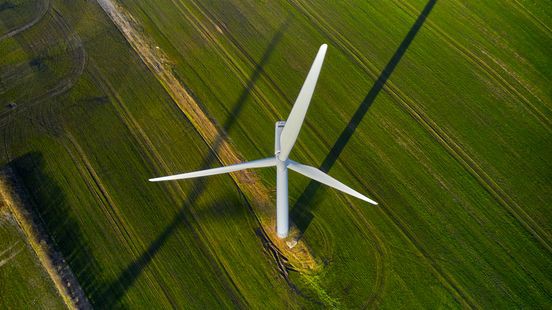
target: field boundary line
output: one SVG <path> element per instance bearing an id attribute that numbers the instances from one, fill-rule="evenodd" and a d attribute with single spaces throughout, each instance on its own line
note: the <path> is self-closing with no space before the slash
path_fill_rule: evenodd
<path id="1" fill-rule="evenodd" d="M 41 265 L 46 271 L 56 290 L 66 306 L 70 309 L 92 309 L 90 304 L 75 275 L 70 268 L 67 263 L 61 260 L 54 260 L 56 256 L 62 257 L 54 248 L 51 239 L 40 226 L 36 219 L 36 215 L 32 213 L 31 201 L 22 183 L 11 167 L 8 166 L 3 168 L 0 174 L 0 197 L 8 208 L 23 232 L 28 243 L 38 259 Z"/>
<path id="2" fill-rule="evenodd" d="M 440 144 L 448 151 L 450 155 L 460 163 L 509 213 L 550 253 L 552 253 L 552 248 L 549 244 L 550 237 L 525 211 L 498 186 L 491 177 L 487 175 L 465 151 L 441 128 L 418 107 L 416 103 L 402 92 L 392 81 L 388 80 L 383 88 L 394 100 Z M 337 46 L 366 72 L 373 78 L 377 78 L 377 72 L 374 65 L 369 62 L 354 46 L 329 26 L 324 26 L 321 20 L 304 9 L 294 0 L 288 0 L 297 4 L 298 9 L 303 12 L 314 24 L 318 26 L 321 32 L 326 34 Z"/>
<path id="3" fill-rule="evenodd" d="M 514 7 L 523 14 L 530 18 L 528 19 L 530 20 L 545 32 L 549 32 L 548 33 L 549 38 L 551 33 L 552 33 L 552 29 L 533 14 L 533 13 L 517 0 L 513 0 Z"/>
<path id="4" fill-rule="evenodd" d="M 39 1 L 43 4 L 41 8 L 42 10 L 29 22 L 23 25 L 18 28 L 10 30 L 6 33 L 2 35 L 0 35 L 0 41 L 12 37 L 17 34 L 22 32 L 32 27 L 37 23 L 45 16 L 47 12 L 50 7 L 50 0 Z"/>

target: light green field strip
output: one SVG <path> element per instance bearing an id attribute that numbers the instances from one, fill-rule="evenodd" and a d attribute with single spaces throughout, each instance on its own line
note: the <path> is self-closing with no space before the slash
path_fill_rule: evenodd
<path id="1" fill-rule="evenodd" d="M 492 194 L 522 225 L 549 251 L 552 252 L 552 248 L 550 244 L 550 235 L 515 201 L 499 186 L 497 182 L 490 177 L 481 167 L 463 148 L 458 142 L 431 118 L 429 116 L 418 103 L 413 100 L 401 90 L 391 81 L 386 81 L 386 88 L 391 96 L 400 104 L 404 107 L 406 111 L 430 133 L 454 157 Z M 318 16 L 314 16 L 312 20 L 320 25 L 321 29 L 332 36 L 337 44 L 341 45 L 344 51 L 351 53 L 352 57 L 356 58 L 359 65 L 364 67 L 367 73 L 377 78 L 377 70 L 374 65 L 367 60 L 350 42 L 337 31 L 333 30 L 328 24 L 324 24 L 323 19 Z"/>
<path id="2" fill-rule="evenodd" d="M 482 56 L 488 59 L 490 65 L 484 60 L 462 44 L 454 39 L 452 36 L 430 20 L 427 23 L 427 29 L 431 30 L 438 36 L 439 36 L 452 47 L 457 49 L 468 60 L 473 64 L 475 68 L 480 67 L 487 75 L 513 95 L 518 97 L 527 108 L 530 113 L 545 126 L 550 130 L 552 125 L 550 117 L 552 112 L 548 103 L 539 97 L 531 91 L 531 86 L 507 68 L 501 66 L 505 62 L 499 62 L 492 57 L 495 55 L 490 55 L 484 52 Z M 407 3 L 400 2 L 396 2 L 397 6 L 409 13 L 415 18 L 417 10 Z M 530 98 L 525 97 L 518 89 L 518 88 L 530 96 Z M 498 71 L 499 69 L 507 78 L 503 77 Z M 540 108 L 534 104 L 535 101 L 539 103 Z M 514 85 L 507 80 L 513 80 Z M 476 48 L 473 49 L 477 52 Z M 492 66 L 496 67 L 495 70 Z"/>
<path id="3" fill-rule="evenodd" d="M 0 208 L 0 297 L 0 307 L 7 309 L 21 309 L 31 307 L 37 309 L 64 309 L 65 307 L 62 299 L 56 292 L 54 285 L 46 272 L 40 264 L 32 249 L 29 246 L 23 234 L 19 231 L 16 221 L 11 215 L 7 213 L 6 206 L 2 205 Z"/>
<path id="4" fill-rule="evenodd" d="M 543 1 L 539 1 L 523 0 L 519 1 L 517 0 L 513 0 L 514 7 L 527 16 L 530 21 L 534 23 L 538 26 L 545 32 L 552 36 L 552 28 L 548 24 L 543 21 L 549 20 L 552 16 L 552 8 L 549 2 Z"/>
<path id="5" fill-rule="evenodd" d="M 476 192 L 479 193 L 475 196 L 481 201 L 474 200 L 470 198 L 465 197 L 466 194 L 461 191 L 455 190 L 455 196 L 461 193 L 464 199 L 468 199 L 472 201 L 469 205 L 476 206 L 480 204 L 484 200 L 486 205 L 490 207 L 491 206 L 492 211 L 488 214 L 483 213 L 482 216 L 477 216 L 478 220 L 484 219 L 484 221 L 488 221 L 492 218 L 497 216 L 492 214 L 497 212 L 500 214 L 501 222 L 504 221 L 508 222 L 507 227 L 511 227 L 511 225 L 515 225 L 513 226 L 518 228 L 515 229 L 515 233 L 508 233 L 508 236 L 514 239 L 519 238 L 522 240 L 526 240 L 527 243 L 526 237 L 522 230 L 516 225 L 508 215 L 508 214 L 495 208 L 497 208 L 496 204 L 489 200 L 488 196 L 486 197 L 485 191 L 481 189 L 477 182 L 474 185 L 473 181 L 468 182 L 462 181 L 455 181 L 452 183 L 456 183 L 455 188 L 460 189 L 468 185 L 469 188 L 471 188 L 472 194 Z M 178 39 L 178 36 L 174 36 L 169 39 L 172 45 L 177 45 L 179 50 L 185 50 L 188 52 L 183 53 L 187 59 L 198 56 L 193 56 L 193 49 L 186 49 L 186 45 L 182 45 L 182 42 L 178 41 L 185 41 L 187 45 L 191 45 L 195 47 L 200 49 L 202 53 L 210 53 L 201 47 L 201 43 L 197 41 L 197 38 L 195 38 L 193 43 L 188 43 L 193 40 L 189 40 L 187 41 L 182 39 Z M 227 20 L 223 23 L 219 23 L 219 25 L 225 25 L 223 26 L 219 26 L 222 30 L 222 32 L 230 30 L 230 33 L 238 35 L 244 30 L 247 29 L 247 25 L 255 24 L 256 25 L 261 23 L 246 20 L 241 20 L 241 25 L 240 31 L 235 31 L 237 30 L 232 31 L 232 27 L 231 23 Z M 492 244 L 487 244 L 479 249 L 480 253 L 485 253 L 485 247 L 489 247 L 494 248 L 493 252 L 500 253 L 504 253 L 504 251 L 513 246 L 516 247 L 516 242 L 508 241 L 504 244 L 504 240 L 501 240 L 502 245 L 498 244 L 498 246 L 490 245 Z M 228 95 L 223 93 L 224 86 L 219 84 L 212 88 L 217 89 L 217 93 L 219 93 L 220 98 L 216 100 L 210 99 L 203 99 L 202 102 L 208 102 L 208 100 L 212 100 L 213 102 L 226 103 L 228 102 L 228 99 L 222 99 L 225 98 L 232 98 L 233 96 L 237 97 L 237 95 Z M 535 260 L 533 258 L 526 260 L 527 258 L 523 257 L 524 261 L 519 263 L 521 265 L 515 266 L 516 273 L 518 273 L 520 269 L 525 269 L 528 264 L 531 265 L 531 264 L 536 266 L 532 266 L 528 270 L 534 270 L 529 273 L 535 273 L 535 267 L 539 265 L 541 266 L 536 268 L 542 268 L 542 264 L 535 264 Z M 425 163 L 421 166 L 426 169 L 430 169 L 428 167 L 436 166 L 437 167 L 441 165 L 448 167 L 454 167 L 457 165 L 453 163 L 455 162 L 450 162 L 451 159 L 446 159 L 447 157 L 446 152 L 444 156 L 442 160 L 436 161 L 442 163 L 438 165 Z M 270 41 L 270 36 L 264 35 L 265 44 L 256 42 L 258 48 L 249 48 L 246 50 L 253 51 L 258 51 L 254 58 L 261 59 L 263 48 L 261 47 L 266 46 L 266 41 Z M 442 185 L 450 182 L 446 172 L 440 176 L 439 174 L 432 176 L 438 180 Z M 262 137 L 257 139 L 252 135 L 247 135 L 246 134 L 247 138 L 234 138 L 235 143 L 240 143 L 240 141 L 249 141 L 252 139 L 259 141 L 261 141 L 264 139 Z M 369 165 L 369 163 L 366 163 L 366 158 L 369 158 L 370 154 L 363 151 L 356 153 L 360 153 L 353 157 L 353 158 L 357 157 L 364 162 L 365 165 Z M 161 19 L 156 19 L 155 15 L 149 14 L 147 20 L 152 20 L 156 21 L 156 25 L 159 29 L 163 29 L 163 22 L 161 22 Z M 480 274 L 480 270 L 484 265 L 481 263 L 473 267 L 467 267 L 470 273 Z M 198 95 L 201 94 L 200 98 L 205 98 L 206 91 L 205 91 L 200 87 L 192 87 L 193 91 Z M 205 56 L 205 60 L 201 57 L 202 61 L 195 60 L 189 62 L 201 63 L 205 67 L 207 63 L 212 62 L 212 60 L 207 60 L 212 58 L 214 56 Z M 427 193 L 424 196 L 422 191 L 417 195 L 423 194 L 421 195 L 411 201 L 420 200 L 418 199 L 423 199 L 426 204 L 428 197 L 433 197 L 432 195 Z M 226 111 L 232 111 L 232 107 L 224 109 L 219 109 L 223 112 L 219 113 L 215 113 L 223 116 L 217 116 L 217 119 L 223 120 L 228 116 L 224 116 L 225 112 Z M 231 6 L 229 8 L 225 7 L 223 11 L 230 16 L 235 16 L 236 12 L 235 12 Z M 258 109 L 263 109 L 263 107 L 255 107 L 255 113 L 256 117 L 251 117 L 259 124 L 259 114 Z M 465 179 L 465 172 L 462 172 L 462 169 L 458 170 L 456 167 L 454 170 L 460 176 L 460 180 Z M 455 271 L 456 275 L 461 275 L 462 282 L 466 282 L 467 279 L 473 278 L 473 274 L 470 276 L 465 276 Z M 193 79 L 189 73 L 192 72 L 190 68 L 187 74 L 182 74 L 182 76 L 186 76 L 188 84 Z M 168 9 L 167 11 L 163 11 L 163 16 L 169 20 L 170 20 L 169 16 L 173 18 L 174 13 L 168 13 Z M 316 141 L 317 139 L 316 135 L 312 136 L 313 137 L 307 135 L 303 140 L 310 141 Z M 209 84 L 205 83 L 203 87 L 210 84 L 212 85 L 217 83 L 217 79 L 209 78 Z M 371 149 L 375 151 L 374 146 L 376 149 L 381 147 L 381 145 L 386 145 L 390 143 L 383 141 L 383 144 L 373 145 Z M 242 125 L 233 128 L 243 127 L 241 128 L 253 128 L 256 126 L 252 124 L 246 124 L 248 125 Z M 522 271 L 518 274 L 514 277 L 520 277 L 527 279 L 527 274 Z M 260 148 L 264 148 L 269 149 L 265 145 L 264 147 L 262 142 L 257 145 L 253 149 L 257 150 Z M 211 70 L 207 69 L 203 69 L 203 73 L 209 71 L 211 76 L 215 72 L 221 69 Z M 282 23 L 281 22 L 272 22 L 273 29 L 278 29 L 278 25 Z M 467 249 L 462 250 L 455 250 L 455 252 L 458 252 L 458 256 L 455 254 L 456 257 L 462 257 L 462 251 L 466 251 Z M 209 105 L 209 109 L 216 112 L 219 108 L 213 105 Z M 332 102 L 347 102 L 347 100 L 341 99 L 342 100 L 334 99 L 333 98 Z M 365 134 L 358 133 L 357 135 L 361 135 L 366 142 L 366 139 L 371 139 L 370 137 L 366 137 Z M 423 242 L 426 247 L 428 246 L 428 242 L 425 240 L 430 240 L 425 237 L 421 238 L 425 242 Z M 248 37 L 253 38 L 257 38 L 261 36 L 255 35 L 248 33 Z M 242 142 L 242 149 L 247 149 L 248 147 L 246 146 L 248 142 Z M 434 202 L 429 201 L 430 204 L 438 208 L 438 204 L 435 200 Z M 195 66 L 195 73 L 198 74 L 202 72 L 197 69 L 201 66 Z M 245 122 L 244 121 L 248 117 L 240 115 L 241 122 Z M 291 77 L 288 79 L 279 79 L 283 82 L 291 80 L 296 77 Z M 279 13 L 275 10 L 269 10 L 277 17 Z M 221 80 L 228 81 L 228 74 L 224 74 L 225 78 L 221 78 Z M 392 188 L 396 186 L 391 183 L 387 183 L 388 188 Z M 331 122 L 320 122 L 327 126 L 331 126 Z M 367 147 L 364 145 L 363 147 L 359 146 L 356 147 L 357 150 L 364 149 Z M 443 154 L 443 150 L 439 151 L 436 148 L 435 152 L 438 154 Z M 338 114 L 343 116 L 345 120 L 348 118 L 343 112 Z M 235 130 L 232 135 L 235 137 L 240 135 Z M 273 134 L 265 130 L 266 134 L 266 138 L 270 137 L 269 134 Z M 436 198 L 440 196 L 449 196 L 447 195 L 434 193 L 436 194 Z M 265 16 L 264 19 L 266 22 L 270 22 L 270 19 Z M 218 31 L 214 27 L 212 33 L 216 34 Z M 308 63 L 308 55 L 304 57 L 305 59 L 305 63 Z M 216 68 L 227 67 L 221 64 L 221 65 L 216 66 Z M 413 190 L 412 185 L 409 183 L 407 187 Z M 471 233 L 473 234 L 478 235 L 477 229 Z M 243 79 L 243 77 L 237 76 L 237 81 Z M 271 102 L 277 103 L 278 101 L 271 98 Z M 381 175 L 381 180 L 388 177 L 384 175 Z M 452 227 L 458 227 L 459 229 L 463 225 L 457 225 L 457 224 Z M 267 117 L 266 122 L 270 122 L 271 117 Z M 245 14 L 249 17 L 254 15 L 249 13 Z M 443 160 L 450 163 L 451 164 L 443 164 Z M 485 296 L 485 294 L 478 294 L 479 298 L 481 298 L 481 296 Z M 280 21 L 285 18 L 280 14 Z M 302 50 L 296 47 L 291 49 L 295 50 Z M 309 145 L 308 149 L 311 149 L 315 146 Z M 403 180 L 398 183 L 404 182 L 405 176 L 402 176 Z M 416 230 L 416 235 L 420 235 L 417 228 Z M 336 132 L 340 132 L 340 128 L 336 128 Z M 420 140 L 420 138 L 414 138 L 413 141 Z M 465 218 L 466 216 L 470 217 L 469 215 L 465 215 L 459 218 Z M 196 86 L 197 85 L 201 85 L 202 82 L 197 82 Z M 247 106 L 245 106 L 243 111 L 247 111 Z M 456 267 L 453 267 L 454 270 L 461 270 Z M 144 8 L 143 11 L 149 11 L 149 9 Z M 347 76 L 345 75 L 341 75 L 337 74 L 334 76 Z M 462 238 L 466 238 L 469 234 L 461 237 Z M 374 110 L 380 106 L 375 105 Z M 444 197 L 437 200 L 441 202 Z M 353 162 L 356 160 L 352 160 L 351 161 L 349 157 L 349 162 Z M 350 152 L 348 152 L 348 156 L 352 156 Z M 520 291 L 516 284 L 516 290 Z M 423 131 L 418 134 L 424 135 Z M 259 132 L 258 134 L 261 135 L 265 133 Z M 167 31 L 166 34 L 169 35 L 170 31 Z M 447 266 L 447 270 L 451 268 L 450 266 Z M 293 32 L 293 30 L 288 30 L 288 32 Z M 330 87 L 325 87 L 322 89 L 327 89 Z M 253 96 L 255 96 L 255 91 L 253 91 Z M 316 105 L 313 105 L 313 109 L 315 109 Z M 188 25 L 193 28 L 194 25 Z M 423 188 L 420 188 L 416 191 L 419 191 Z M 244 42 L 243 40 L 239 40 L 237 41 Z M 420 145 L 423 145 L 423 143 L 419 142 Z M 381 189 L 382 192 L 385 192 L 385 190 Z M 503 231 L 507 232 L 508 228 Z M 434 248 L 430 253 L 435 251 Z M 327 65 L 331 65 L 329 61 Z M 305 131 L 302 135 L 306 135 Z M 251 151 L 254 153 L 259 151 Z M 418 166 L 422 164 L 418 162 Z M 475 211 L 480 212 L 476 208 Z M 470 283 L 470 287 L 474 286 Z M 297 80 L 301 79 L 298 76 Z M 532 248 L 536 245 L 531 245 Z M 510 284 L 515 283 L 513 282 L 509 282 Z M 276 56 L 272 58 L 279 58 Z M 297 84 L 301 83 L 299 80 Z M 352 150 L 355 148 L 351 146 Z M 155 28 L 148 28 L 150 29 L 156 29 Z M 408 163 L 413 161 L 409 160 Z M 535 255 L 538 257 L 540 254 Z M 211 7 L 217 7 L 215 5 Z M 285 41 L 285 38 L 281 41 Z M 170 50 L 170 45 L 168 45 L 168 46 Z M 349 115 L 353 115 L 350 112 Z M 390 131 L 390 128 L 386 129 Z M 421 155 L 415 155 L 418 157 Z M 436 170 L 433 167 L 432 170 Z M 435 185 L 431 185 L 432 188 Z M 392 206 L 390 209 L 394 209 Z M 457 219 L 452 221 L 458 221 Z M 424 236 L 424 233 L 420 234 Z M 357 139 L 352 138 L 356 141 Z M 421 139 L 425 142 L 426 140 Z M 251 102 L 247 104 L 252 104 Z M 362 160 L 363 156 L 365 158 Z M 347 175 L 345 173 L 345 178 Z M 146 25 L 146 29 L 148 29 L 147 27 Z M 200 79 L 196 79 L 200 81 Z M 352 83 L 353 85 L 356 83 Z M 390 125 L 386 125 L 386 127 Z M 440 155 L 438 156 L 442 156 L 444 155 Z M 466 191 L 465 189 L 462 191 Z M 487 236 L 483 238 L 487 238 Z M 430 247 L 434 247 L 433 245 Z M 451 257 L 453 256 L 449 256 L 449 258 Z M 538 281 L 542 281 L 542 279 Z M 428 189 L 424 190 L 427 191 Z M 473 246 L 474 244 L 470 245 Z M 183 27 L 185 29 L 187 28 Z M 539 252 L 539 250 L 536 251 Z M 468 281 L 471 282 L 471 280 Z M 514 298 L 520 298 L 519 297 Z M 181 35 L 183 34 L 178 34 Z M 270 61 L 269 64 L 270 66 Z M 345 71 L 347 70 L 342 70 Z M 310 126 L 309 129 L 310 131 Z M 255 155 L 250 155 L 253 156 Z M 446 185 L 449 186 L 451 185 Z M 404 200 L 407 201 L 409 200 Z M 443 211 L 438 211 L 441 212 Z M 469 211 L 472 212 L 474 211 Z M 493 293 L 494 294 L 497 292 Z"/>

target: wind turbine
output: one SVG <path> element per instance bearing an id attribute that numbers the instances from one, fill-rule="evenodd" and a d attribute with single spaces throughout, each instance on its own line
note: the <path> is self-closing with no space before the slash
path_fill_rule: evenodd
<path id="1" fill-rule="evenodd" d="M 289 229 L 288 184 L 288 168 L 312 179 L 375 205 L 377 203 L 325 173 L 317 168 L 299 163 L 289 159 L 289 155 L 294 145 L 299 133 L 312 97 L 324 59 L 328 45 L 323 44 L 320 48 L 296 100 L 287 121 L 277 121 L 275 127 L 275 156 L 228 166 L 192 172 L 150 179 L 149 181 L 153 182 L 186 179 L 227 173 L 252 168 L 277 167 L 277 195 L 276 199 L 277 209 L 277 235 L 281 238 L 287 237 Z"/>

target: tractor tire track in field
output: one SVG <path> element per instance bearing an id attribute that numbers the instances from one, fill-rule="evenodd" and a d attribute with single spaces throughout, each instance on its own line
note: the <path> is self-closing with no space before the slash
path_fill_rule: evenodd
<path id="1" fill-rule="evenodd" d="M 550 37 L 552 33 L 552 29 L 541 20 L 534 15 L 533 13 L 517 0 L 513 0 L 512 3 L 515 8 L 523 14 L 530 20 L 545 33 Z"/>
<path id="2" fill-rule="evenodd" d="M 357 207 L 353 207 L 355 214 L 348 208 L 344 208 L 359 228 L 363 226 L 358 223 L 357 217 L 360 217 L 369 229 L 369 233 L 362 229 L 358 229 L 369 239 L 375 241 L 376 253 L 375 257 L 376 263 L 376 281 L 374 293 L 366 302 L 364 306 L 369 306 L 376 302 L 383 293 L 385 285 L 385 252 L 386 254 L 385 245 L 375 232 L 372 225 L 358 209 Z M 206 25 L 197 18 L 193 20 L 189 19 L 190 24 L 194 25 L 195 29 L 200 33 L 220 50 L 221 59 L 223 59 L 233 71 L 240 81 L 245 85 L 247 80 L 246 71 L 235 61 L 230 52 L 225 49 L 209 32 Z M 245 62 L 249 62 L 250 67 L 254 67 L 257 65 L 253 58 L 225 28 L 223 23 L 210 13 L 198 2 L 192 1 L 197 10 L 208 20 L 213 28 L 220 27 L 224 29 L 223 34 L 234 46 L 238 51 L 238 55 L 245 57 Z M 261 78 L 268 81 L 268 85 L 278 94 L 283 98 L 284 102 L 291 102 L 285 96 L 283 92 L 267 74 L 262 74 Z M 251 95 L 259 102 L 270 102 L 263 92 L 257 88 L 250 87 Z M 195 16 L 187 7 L 187 12 L 182 11 L 182 15 L 186 16 Z M 269 113 L 276 117 L 276 112 L 272 106 Z M 307 126 L 310 128 L 317 132 L 312 126 Z M 313 158 L 312 154 L 309 153 L 309 157 Z M 349 201 L 347 204 L 352 205 Z M 326 145 L 325 141 L 321 141 Z"/>
<path id="3" fill-rule="evenodd" d="M 453 138 L 424 112 L 423 109 L 397 87 L 389 79 L 382 88 L 389 95 L 417 122 L 441 145 L 446 149 L 448 153 L 460 163 L 494 198 L 507 211 L 524 227 L 545 250 L 552 253 L 552 247 L 550 244 L 550 237 L 543 228 L 535 222 L 533 218 L 526 213 L 463 149 L 459 143 L 455 142 Z M 305 5 L 299 3 L 294 0 L 288 0 L 301 12 L 323 33 L 342 50 L 344 54 L 349 56 L 351 60 L 372 77 L 377 78 L 377 68 L 359 52 L 349 41 L 327 24 L 313 12 L 309 12 Z"/>
<path id="4" fill-rule="evenodd" d="M 145 159 L 158 175 L 167 175 L 171 173 L 169 166 L 165 161 L 144 130 L 140 126 L 138 121 L 134 118 L 122 99 L 117 92 L 107 80 L 105 80 L 94 63 L 90 63 L 90 68 L 97 83 L 102 89 L 110 97 L 119 117 L 136 142 L 140 145 L 142 156 Z M 225 271 L 224 265 L 219 259 L 211 245 L 217 243 L 205 233 L 200 225 L 196 214 L 190 209 L 182 208 L 190 213 L 196 224 L 192 226 L 188 216 L 177 217 L 183 226 L 190 227 L 199 248 L 223 284 L 227 293 L 229 293 L 231 298 L 236 306 L 244 307 L 242 301 L 244 298 L 239 289 L 231 280 L 231 278 Z M 131 267 L 135 265 L 132 262 L 127 270 L 139 271 L 132 275 L 133 281 L 126 284 L 130 286 L 142 271 L 137 267 L 142 267 L 152 262 L 156 252 L 167 239 L 165 237 L 154 251 L 148 251 L 140 255 L 141 259 L 138 260 L 141 266 Z M 185 197 L 189 196 L 177 183 L 171 182 L 167 184 L 172 201 L 176 204 L 180 201 L 179 197 Z M 124 281 L 115 281 L 112 285 L 114 286 Z M 237 296 L 234 290 L 239 294 Z M 161 280 L 161 277 L 156 277 Z"/>
<path id="5" fill-rule="evenodd" d="M 10 115 L 15 116 L 23 113 L 27 113 L 29 109 L 50 99 L 63 94 L 70 90 L 78 80 L 84 71 L 86 64 L 86 52 L 79 36 L 71 30 L 69 25 L 65 21 L 59 11 L 53 9 L 54 13 L 52 14 L 53 20 L 54 20 L 66 39 L 68 45 L 68 49 L 73 53 L 72 57 L 75 63 L 72 68 L 71 72 L 56 85 L 44 93 L 37 96 L 25 102 L 20 103 L 14 110 L 6 110 L 0 113 L 0 128 L 5 128 L 9 123 L 9 119 L 5 116 Z"/>
<path id="6" fill-rule="evenodd" d="M 0 252 L 0 268 L 6 264 L 21 252 L 24 248 L 23 246 L 19 245 L 20 241 L 17 241 L 6 249 Z M 18 246 L 17 247 L 17 248 L 14 247 Z"/>
<path id="7" fill-rule="evenodd" d="M 516 97 L 522 102 L 522 106 L 537 120 L 550 131 L 552 127 L 552 121 L 545 115 L 550 114 L 550 111 L 542 112 L 515 87 L 509 82 L 498 72 L 489 65 L 482 59 L 473 53 L 467 48 L 453 38 L 445 31 L 433 22 L 429 20 L 425 22 L 428 30 L 433 32 L 438 37 L 463 56 L 468 61 L 473 64 L 490 78 L 495 81 L 507 92 L 515 98 Z M 416 9 L 411 6 L 408 2 L 398 1 L 394 0 L 395 4 L 403 11 L 415 18 L 416 16 Z M 518 80 L 515 76 L 509 74 L 514 80 L 538 101 L 543 102 L 540 98 L 533 94 L 533 92 L 525 86 L 523 82 Z"/>
<path id="8" fill-rule="evenodd" d="M 40 5 L 38 14 L 30 21 L 27 23 L 17 28 L 10 30 L 4 34 L 0 35 L 0 41 L 14 36 L 32 27 L 42 19 L 46 14 L 50 6 L 50 0 L 38 0 L 39 4 Z"/>

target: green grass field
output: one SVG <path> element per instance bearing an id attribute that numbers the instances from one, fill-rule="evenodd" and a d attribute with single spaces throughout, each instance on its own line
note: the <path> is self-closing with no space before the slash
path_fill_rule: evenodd
<path id="1" fill-rule="evenodd" d="M 248 199 L 228 175 L 159 185 L 146 182 L 149 177 L 220 165 L 212 151 L 163 87 L 95 1 L 0 1 L 0 128 L 2 163 L 12 165 L 23 180 L 50 235 L 77 276 L 93 307 L 182 308 L 246 307 L 255 308 L 375 307 L 388 308 L 544 308 L 552 302 L 552 238 L 551 233 L 552 169 L 551 24 L 552 7 L 546 1 L 491 1 L 468 3 L 453 1 L 272 1 L 208 0 L 117 1 L 135 17 L 139 30 L 168 55 L 172 71 L 213 120 L 226 132 L 236 150 L 249 160 L 273 153 L 273 122 L 286 117 L 320 43 L 329 43 L 328 54 L 311 107 L 291 158 L 317 166 L 381 203 L 377 208 L 290 173 L 291 217 L 321 268 L 315 272 L 295 271 L 282 275 L 273 256 L 259 236 L 259 224 Z M 271 169 L 256 172 L 270 189 L 276 184 Z M 11 301 L 26 293 L 24 286 L 9 290 Z"/>

